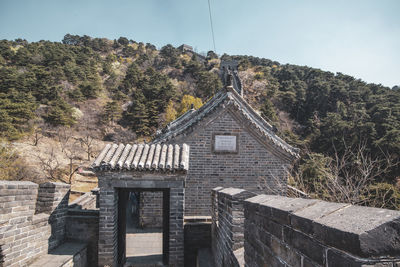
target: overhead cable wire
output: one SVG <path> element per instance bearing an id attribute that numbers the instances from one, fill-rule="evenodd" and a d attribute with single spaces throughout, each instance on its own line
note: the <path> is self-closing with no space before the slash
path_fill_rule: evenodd
<path id="1" fill-rule="evenodd" d="M 212 18 L 211 7 L 210 0 L 208 0 L 209 14 L 211 29 L 213 44 L 214 49 L 214 53 L 217 53 L 216 49 L 215 40 L 214 34 L 213 23 Z"/>

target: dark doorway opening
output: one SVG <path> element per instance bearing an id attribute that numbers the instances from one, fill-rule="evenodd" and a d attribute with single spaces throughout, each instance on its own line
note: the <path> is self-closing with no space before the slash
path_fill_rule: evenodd
<path id="1" fill-rule="evenodd" d="M 120 266 L 138 266 L 149 265 L 159 266 L 168 265 L 169 253 L 169 216 L 170 212 L 169 203 L 169 189 L 154 189 L 128 188 L 126 189 L 119 189 L 118 206 L 118 262 Z"/>

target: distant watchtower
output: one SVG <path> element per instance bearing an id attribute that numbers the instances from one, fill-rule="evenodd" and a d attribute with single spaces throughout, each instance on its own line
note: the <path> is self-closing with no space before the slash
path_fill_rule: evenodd
<path id="1" fill-rule="evenodd" d="M 188 52 L 193 52 L 193 47 L 189 45 L 185 44 L 183 44 L 177 48 L 182 52 L 185 52 L 190 51 Z"/>

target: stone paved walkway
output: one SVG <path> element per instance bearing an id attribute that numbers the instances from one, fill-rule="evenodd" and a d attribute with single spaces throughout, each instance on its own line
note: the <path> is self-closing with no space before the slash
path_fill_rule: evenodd
<path id="1" fill-rule="evenodd" d="M 162 255 L 162 232 L 148 232 L 146 233 L 139 233 L 127 234 L 126 241 L 126 256 L 129 257 L 141 256 L 156 255 Z"/>
<path id="2" fill-rule="evenodd" d="M 128 202 L 126 232 L 127 232 L 126 239 L 126 256 L 127 260 L 125 266 L 144 267 L 163 266 L 162 261 L 162 229 L 144 229 L 136 228 L 137 222 L 135 222 L 135 218 L 129 213 L 130 205 Z"/>
<path id="3" fill-rule="evenodd" d="M 204 249 L 199 249 L 198 253 L 197 266 L 200 267 L 214 267 L 213 258 L 213 256 L 210 248 L 202 248 Z"/>
<path id="4" fill-rule="evenodd" d="M 57 267 L 66 265 L 71 266 L 75 266 L 73 262 L 74 256 L 84 249 L 87 245 L 83 243 L 71 242 L 66 242 L 48 253 L 48 254 L 42 256 L 28 266 L 35 267 Z"/>
<path id="5" fill-rule="evenodd" d="M 126 239 L 126 252 L 127 262 L 124 266 L 133 266 L 137 267 L 148 266 L 163 266 L 162 261 L 162 231 L 155 232 L 152 230 L 148 230 L 148 232 L 132 233 L 127 234 Z"/>

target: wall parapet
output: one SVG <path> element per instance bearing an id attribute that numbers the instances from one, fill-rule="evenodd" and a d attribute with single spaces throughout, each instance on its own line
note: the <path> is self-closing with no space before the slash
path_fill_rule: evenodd
<path id="1" fill-rule="evenodd" d="M 38 257 L 47 253 L 49 249 L 63 241 L 65 236 L 65 218 L 63 215 L 67 209 L 67 205 L 69 189 L 69 185 L 54 183 L 48 183 L 40 185 L 31 182 L 23 181 L 0 181 L 0 265 L 9 266 L 25 266 Z"/>
<path id="2" fill-rule="evenodd" d="M 244 222 L 244 266 L 298 266 L 397 266 L 400 262 L 400 212 L 398 211 L 358 206 L 340 203 L 334 203 L 311 199 L 291 198 L 273 195 L 258 195 L 243 200 Z M 229 211 L 229 205 L 225 205 L 226 211 L 220 209 L 221 200 L 218 199 L 218 214 L 216 219 L 216 212 L 213 213 L 213 230 L 216 226 L 216 240 L 221 239 L 221 222 L 219 213 Z M 213 250 L 216 266 L 224 266 L 218 259 L 220 252 L 213 239 Z M 211 193 L 214 198 L 223 196 L 226 189 L 219 188 Z M 225 241 L 229 244 L 230 240 L 228 237 Z M 234 192 L 233 188 L 228 190 Z M 219 221 L 217 225 L 214 221 Z"/>
<path id="3" fill-rule="evenodd" d="M 87 252 L 88 266 L 98 266 L 98 251 L 99 229 L 99 210 L 80 209 L 74 208 L 69 208 L 68 212 L 66 228 L 66 239 L 69 241 L 73 241 L 87 244 Z"/>
<path id="4" fill-rule="evenodd" d="M 66 220 L 68 208 L 68 203 L 70 191 L 70 185 L 68 184 L 56 182 L 47 182 L 39 185 L 38 192 L 36 207 L 36 213 L 45 213 L 50 215 L 49 220 L 50 225 L 51 223 L 51 235 L 49 241 L 49 250 L 50 250 L 60 245 L 65 239 L 65 232 Z"/>
<path id="5" fill-rule="evenodd" d="M 215 266 L 240 266 L 243 261 L 238 255 L 244 255 L 238 252 L 244 247 L 244 219 L 243 200 L 244 200 L 255 195 L 255 194 L 245 190 L 233 188 L 216 188 L 212 190 L 213 201 L 212 199 L 213 206 L 212 215 L 213 215 L 212 224 L 212 228 L 214 240 L 213 240 L 212 245 L 214 253 Z"/>

